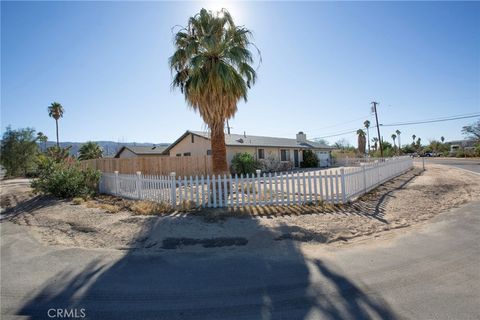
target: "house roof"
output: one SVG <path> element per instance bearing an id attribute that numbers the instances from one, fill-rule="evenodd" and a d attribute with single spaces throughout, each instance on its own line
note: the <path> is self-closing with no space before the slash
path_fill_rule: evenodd
<path id="1" fill-rule="evenodd" d="M 122 152 L 126 149 L 137 155 L 141 156 L 142 155 L 163 155 L 166 149 L 166 147 L 154 146 L 124 146 L 116 153 L 117 154 L 113 157 L 118 158 Z"/>
<path id="2" fill-rule="evenodd" d="M 225 144 L 228 146 L 240 146 L 263 147 L 280 147 L 291 148 L 314 149 L 333 149 L 333 148 L 321 143 L 307 140 L 304 142 L 300 142 L 295 139 L 274 137 L 258 136 L 234 134 L 225 134 Z M 194 131 L 186 131 L 182 136 L 169 146 L 167 148 L 164 152 L 167 152 L 188 135 L 193 134 L 202 137 L 206 139 L 210 139 L 210 132 Z"/>

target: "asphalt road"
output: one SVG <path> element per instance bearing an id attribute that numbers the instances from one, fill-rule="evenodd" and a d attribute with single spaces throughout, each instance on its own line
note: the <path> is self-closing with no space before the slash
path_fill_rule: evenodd
<path id="1" fill-rule="evenodd" d="M 59 309 L 77 313 L 77 318 L 100 319 L 373 319 L 478 319 L 480 312 L 480 201 L 438 216 L 421 228 L 396 232 L 395 236 L 383 237 L 358 244 L 338 247 L 332 246 L 310 245 L 302 253 L 295 242 L 281 241 L 267 251 L 249 251 L 242 247 L 210 248 L 187 254 L 180 249 L 149 255 L 111 250 L 93 250 L 47 246 L 40 243 L 22 227 L 7 222 L 1 223 L 1 314 L 3 320 L 18 315 L 30 318 L 48 318 Z"/>
<path id="2" fill-rule="evenodd" d="M 434 158 L 424 157 L 426 158 L 415 158 L 415 162 L 420 162 L 424 159 L 426 164 L 430 163 L 435 164 L 441 164 L 455 167 L 470 171 L 477 173 L 480 173 L 480 159 L 472 159 L 464 158 L 466 159 L 456 158 Z"/>

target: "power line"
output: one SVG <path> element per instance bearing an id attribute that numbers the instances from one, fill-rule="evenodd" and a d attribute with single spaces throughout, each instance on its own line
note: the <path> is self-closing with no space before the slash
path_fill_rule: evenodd
<path id="1" fill-rule="evenodd" d="M 316 131 L 325 129 L 335 127 L 341 126 L 341 125 L 350 123 L 361 120 L 367 120 L 371 118 L 373 116 L 371 115 L 365 115 L 367 116 L 362 116 L 362 117 L 347 121 L 335 124 L 320 128 L 321 129 L 315 129 Z"/>
<path id="2" fill-rule="evenodd" d="M 397 126 L 401 126 L 418 124 L 431 123 L 439 122 L 450 121 L 461 119 L 465 119 L 469 118 L 480 117 L 480 113 L 475 113 L 473 114 L 469 114 L 453 116 L 443 117 L 438 118 L 421 120 L 405 122 L 398 123 L 384 124 L 380 124 L 380 126 L 388 127 Z M 312 138 L 315 139 L 323 139 L 328 138 L 345 135 L 353 133 L 356 133 L 357 129 L 350 129 L 336 132 L 329 135 Z M 377 126 L 375 125 L 370 128 L 377 128 Z"/>
<path id="3" fill-rule="evenodd" d="M 354 133 L 359 129 L 354 129 L 356 130 L 342 132 L 342 133 L 335 134 L 326 136 L 318 137 L 313 138 L 313 140 L 323 139 L 333 137 L 340 136 L 352 133 Z"/>
<path id="4" fill-rule="evenodd" d="M 380 124 L 380 126 L 386 126 L 384 127 L 391 126 L 400 126 L 411 125 L 420 124 L 431 123 L 448 121 L 471 118 L 480 117 L 480 113 L 477 113 L 477 114 L 454 116 L 442 118 L 427 120 L 404 122 L 388 124 Z"/>

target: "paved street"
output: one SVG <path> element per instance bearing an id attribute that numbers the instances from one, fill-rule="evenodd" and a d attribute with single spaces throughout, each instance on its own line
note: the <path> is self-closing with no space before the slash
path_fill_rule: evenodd
<path id="1" fill-rule="evenodd" d="M 115 250 L 93 250 L 47 246 L 41 244 L 22 228 L 5 221 L 1 226 L 1 275 L 2 283 L 1 300 L 2 320 L 18 314 L 35 318 L 47 318 L 47 311 L 52 308 L 83 309 L 88 319 L 277 319 L 361 318 L 462 319 L 478 318 L 480 295 L 480 215 L 480 203 L 472 203 L 466 206 L 438 216 L 422 228 L 418 227 L 407 231 L 398 231 L 396 237 L 380 238 L 359 244 L 340 247 L 313 245 L 307 246 L 305 256 L 294 242 L 284 241 L 267 251 L 247 252 L 240 247 L 216 248 L 187 254 L 181 250 L 166 250 L 155 255 L 146 255 Z"/>
<path id="2" fill-rule="evenodd" d="M 480 159 L 471 159 L 467 158 L 463 159 L 459 158 L 432 158 L 427 157 L 423 158 L 415 158 L 415 162 L 420 163 L 424 158 L 426 164 L 430 163 L 435 164 L 441 164 L 455 167 L 474 172 L 480 173 Z"/>

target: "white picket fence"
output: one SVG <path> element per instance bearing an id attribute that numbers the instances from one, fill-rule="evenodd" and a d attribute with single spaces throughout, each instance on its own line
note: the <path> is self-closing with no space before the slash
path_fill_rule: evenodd
<path id="1" fill-rule="evenodd" d="M 248 175 L 198 176 L 191 176 L 177 177 L 174 172 L 167 176 L 133 174 L 103 173 L 99 186 L 100 192 L 126 198 L 147 200 L 170 203 L 175 206 L 187 201 L 193 203 L 198 207 L 218 208 L 223 207 L 237 207 L 255 205 L 286 205 L 312 203 L 323 201 L 329 203 L 345 203 L 373 189 L 383 183 L 407 171 L 413 167 L 413 160 L 409 157 L 398 157 L 365 163 L 358 167 L 348 167 L 335 169 L 280 173 L 260 173 Z"/>

